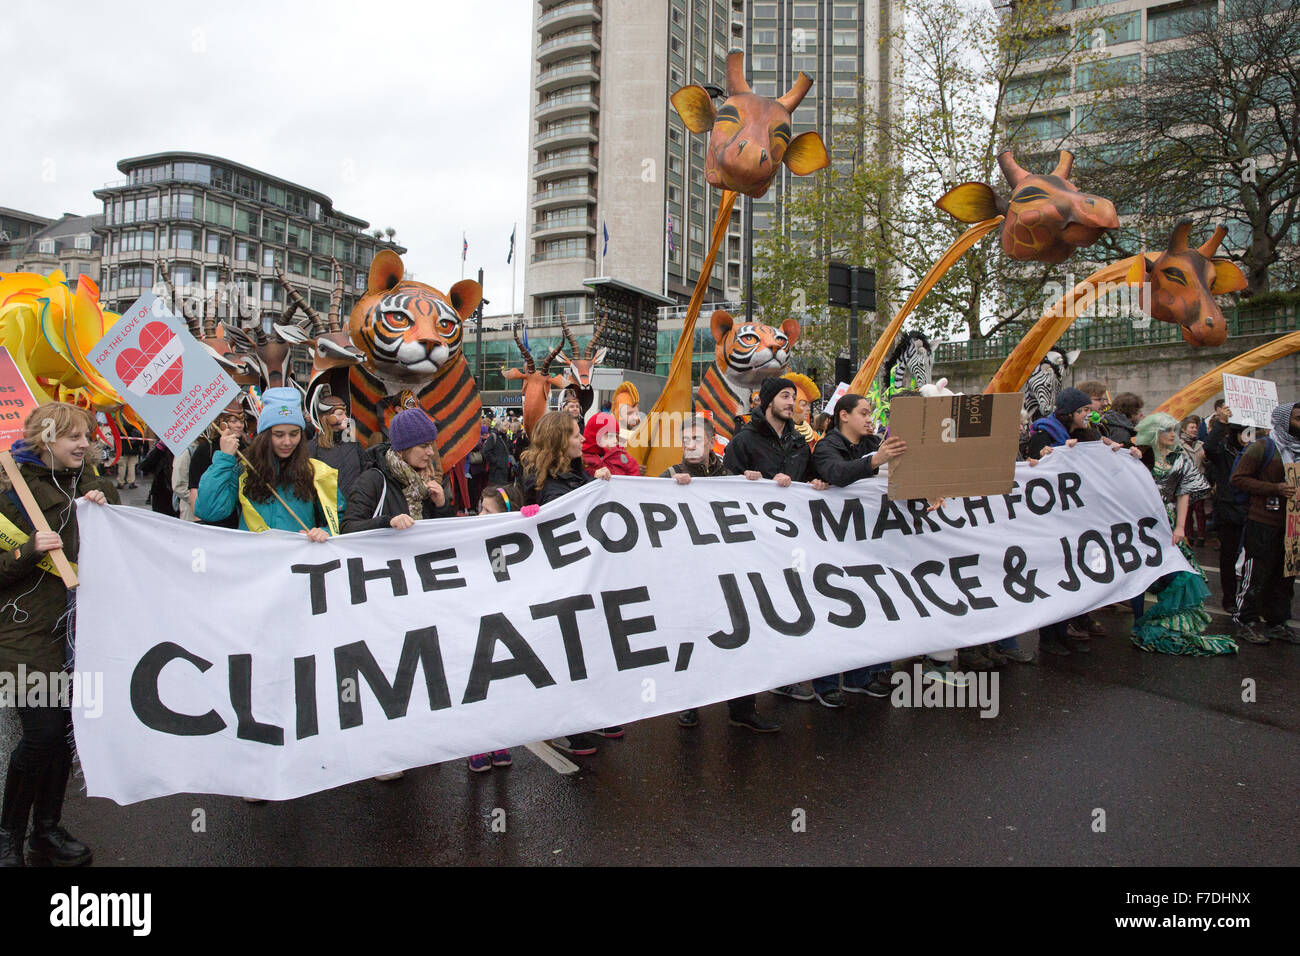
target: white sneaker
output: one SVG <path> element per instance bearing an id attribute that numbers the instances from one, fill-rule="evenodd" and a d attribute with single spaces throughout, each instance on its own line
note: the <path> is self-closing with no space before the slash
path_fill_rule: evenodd
<path id="1" fill-rule="evenodd" d="M 404 776 L 404 771 L 398 771 L 375 776 L 373 779 L 377 781 L 384 782 L 400 779 Z"/>
<path id="2" fill-rule="evenodd" d="M 954 687 L 966 688 L 971 684 L 971 675 L 967 672 L 954 670 L 950 662 L 939 662 L 928 660 L 923 673 L 923 678 L 929 680 L 947 684 Z"/>

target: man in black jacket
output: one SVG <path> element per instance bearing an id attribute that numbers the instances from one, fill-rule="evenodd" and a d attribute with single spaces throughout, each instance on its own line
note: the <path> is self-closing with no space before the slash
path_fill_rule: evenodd
<path id="1" fill-rule="evenodd" d="M 818 490 L 825 490 L 829 485 L 817 477 L 813 469 L 810 450 L 805 440 L 794 428 L 793 419 L 797 390 L 794 382 L 782 377 L 763 380 L 760 388 L 759 413 L 739 430 L 725 448 L 724 462 L 729 471 L 755 480 L 759 477 L 773 480 L 779 487 L 789 487 L 793 481 L 808 481 Z M 773 689 L 772 693 L 803 701 L 813 700 L 816 695 L 806 684 L 788 685 Z"/>

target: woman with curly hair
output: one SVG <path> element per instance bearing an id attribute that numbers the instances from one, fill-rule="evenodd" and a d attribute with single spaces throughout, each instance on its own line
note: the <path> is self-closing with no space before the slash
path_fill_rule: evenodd
<path id="1" fill-rule="evenodd" d="M 1191 498 L 1205 498 L 1210 492 L 1209 484 L 1179 439 L 1179 422 L 1168 414 L 1158 412 L 1147 416 L 1139 423 L 1133 443 L 1142 450 L 1142 459 L 1156 481 L 1173 530 L 1173 541 L 1194 570 L 1166 574 L 1151 589 L 1158 597 L 1158 601 L 1134 622 L 1132 641 L 1141 650 L 1174 654 L 1205 655 L 1236 653 L 1237 644 L 1228 635 L 1206 635 L 1210 620 L 1204 604 L 1210 593 L 1203 572 L 1186 539 L 1186 522 Z"/>
<path id="2" fill-rule="evenodd" d="M 557 411 L 544 414 L 534 426 L 530 436 L 531 443 L 524 454 L 522 464 L 523 474 L 522 491 L 525 505 L 545 505 L 595 479 L 609 480 L 611 473 L 608 467 L 601 467 L 589 476 L 583 468 L 583 434 L 576 419 L 566 411 Z M 598 731 L 573 734 L 551 740 L 552 746 L 571 754 L 584 756 L 596 753 L 595 735 L 610 738 L 621 738 L 624 733 L 622 726 L 613 726 Z"/>

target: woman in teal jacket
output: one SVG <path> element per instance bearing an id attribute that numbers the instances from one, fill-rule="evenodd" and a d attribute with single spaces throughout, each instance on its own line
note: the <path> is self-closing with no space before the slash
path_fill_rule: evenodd
<path id="1" fill-rule="evenodd" d="M 200 481 L 195 507 L 196 516 L 206 522 L 218 521 L 238 511 L 240 529 L 261 532 L 270 528 L 303 533 L 317 543 L 339 533 L 339 514 L 345 509 L 345 500 L 338 486 L 338 471 L 310 457 L 302 435 L 305 424 L 299 393 L 295 388 L 276 388 L 265 391 L 256 436 L 247 449 L 248 468 L 237 457 L 238 437 L 223 428 L 219 451 L 214 452 L 212 462 Z M 273 487 L 284 503 L 271 494 Z"/>

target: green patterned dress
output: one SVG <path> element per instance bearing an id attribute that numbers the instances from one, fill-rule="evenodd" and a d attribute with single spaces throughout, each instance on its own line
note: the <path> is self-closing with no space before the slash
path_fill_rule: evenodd
<path id="1" fill-rule="evenodd" d="M 1205 601 L 1210 593 L 1203 571 L 1185 538 L 1178 546 L 1194 572 L 1181 571 L 1162 577 L 1152 590 L 1159 596 L 1157 602 L 1135 621 L 1131 639 L 1136 647 L 1144 651 L 1192 655 L 1208 655 L 1237 653 L 1237 643 L 1226 635 L 1206 635 L 1211 619 L 1205 608 Z M 1208 485 L 1187 454 L 1176 454 L 1167 461 L 1154 463 L 1153 475 L 1162 494 L 1171 528 L 1176 524 L 1176 498 L 1183 493 L 1198 498 L 1208 492 Z"/>

